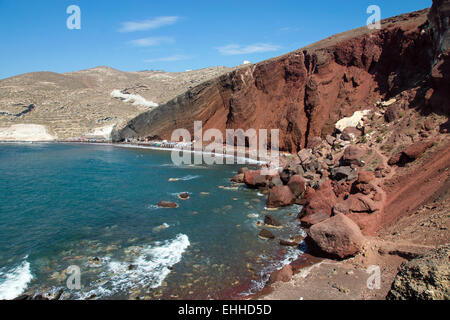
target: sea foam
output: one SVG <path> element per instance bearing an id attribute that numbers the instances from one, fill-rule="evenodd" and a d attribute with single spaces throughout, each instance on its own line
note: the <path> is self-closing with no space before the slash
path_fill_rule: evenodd
<path id="1" fill-rule="evenodd" d="M 143 248 L 135 259 L 131 263 L 119 261 L 110 261 L 107 267 L 107 271 L 100 274 L 100 278 L 97 282 L 96 288 L 84 294 L 79 298 L 84 299 L 94 294 L 98 297 L 112 295 L 119 292 L 129 292 L 133 289 L 146 287 L 155 288 L 161 286 L 164 280 L 170 272 L 170 268 L 181 261 L 183 254 L 190 245 L 188 235 L 180 234 L 174 239 L 161 242 L 155 242 L 155 244 Z M 129 268 L 131 264 L 134 268 Z"/>
<path id="2" fill-rule="evenodd" d="M 19 265 L 15 267 L 8 270 L 5 268 L 0 269 L 0 300 L 10 300 L 15 298 L 22 294 L 29 284 L 33 278 L 30 268 L 30 263 L 26 260 L 28 255 Z"/>

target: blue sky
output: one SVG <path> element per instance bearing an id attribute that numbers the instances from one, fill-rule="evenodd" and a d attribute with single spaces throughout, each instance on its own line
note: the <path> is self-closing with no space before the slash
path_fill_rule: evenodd
<path id="1" fill-rule="evenodd" d="M 372 4 L 380 6 L 382 18 L 425 8 L 431 6 L 431 0 L 413 0 L 389 1 L 385 0 L 355 1 L 247 0 L 234 1 L 200 0 L 126 0 L 0 0 L 0 35 L 3 44 L 0 53 L 0 79 L 23 73 L 38 71 L 69 72 L 104 65 L 126 71 L 151 70 L 182 71 L 218 65 L 234 66 L 246 61 L 256 62 L 286 53 L 334 34 L 365 25 L 368 15 L 365 10 Z M 66 10 L 69 5 L 78 5 L 81 10 L 81 30 L 69 30 L 66 26 L 67 15 Z"/>

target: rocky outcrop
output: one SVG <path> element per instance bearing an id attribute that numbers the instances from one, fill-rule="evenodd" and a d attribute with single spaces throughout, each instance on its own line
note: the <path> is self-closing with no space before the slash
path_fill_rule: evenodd
<path id="1" fill-rule="evenodd" d="M 445 245 L 420 257 L 403 264 L 393 283 L 390 291 L 386 299 L 393 300 L 450 300 L 450 267 L 449 263 L 450 255 L 450 245 Z"/>
<path id="2" fill-rule="evenodd" d="M 432 38 L 432 65 L 430 69 L 430 85 L 425 95 L 426 112 L 434 112 L 444 114 L 450 116 L 450 109 L 447 104 L 450 98 L 450 92 L 448 89 L 448 83 L 450 83 L 450 32 L 449 28 L 450 20 L 450 0 L 433 0 L 433 4 L 428 17 L 428 32 Z M 450 121 L 443 125 L 442 131 L 449 132 Z"/>
<path id="3" fill-rule="evenodd" d="M 295 152 L 309 145 L 314 137 L 324 137 L 334 131 L 334 124 L 345 116 L 350 116 L 363 105 L 371 106 L 382 97 L 389 97 L 416 84 L 419 80 L 424 78 L 431 67 L 429 53 L 433 43 L 423 26 L 427 19 L 428 9 L 384 20 L 381 30 L 370 30 L 365 27 L 334 36 L 286 55 L 253 65 L 245 66 L 195 87 L 156 109 L 142 114 L 129 122 L 124 128 L 114 131 L 114 140 L 119 141 L 126 138 L 155 136 L 170 139 L 173 129 L 185 128 L 192 132 L 194 120 L 202 120 L 204 129 L 217 128 L 224 134 L 226 129 L 280 129 L 280 148 L 285 151 Z"/>

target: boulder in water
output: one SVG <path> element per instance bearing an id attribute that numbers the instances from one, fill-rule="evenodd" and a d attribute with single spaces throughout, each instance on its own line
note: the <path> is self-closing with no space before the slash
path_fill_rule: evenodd
<path id="1" fill-rule="evenodd" d="M 165 201 L 160 201 L 157 205 L 159 206 L 157 207 L 166 208 L 177 208 L 179 207 L 177 203 Z"/>

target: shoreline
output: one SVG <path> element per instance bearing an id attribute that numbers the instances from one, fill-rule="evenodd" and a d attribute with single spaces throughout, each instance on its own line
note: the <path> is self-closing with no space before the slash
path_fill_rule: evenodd
<path id="1" fill-rule="evenodd" d="M 272 270 L 262 273 L 261 274 L 262 278 L 257 281 L 258 285 L 254 283 L 254 279 L 250 277 L 240 286 L 237 289 L 230 286 L 229 290 L 225 290 L 220 296 L 224 299 L 241 300 L 255 299 L 255 297 L 261 297 L 267 291 L 268 285 L 268 280 L 264 284 L 264 279 L 268 279 L 272 273 L 277 271 L 290 264 L 297 264 L 304 259 L 305 253 L 299 252 L 298 256 L 292 261 L 285 263 L 282 262 L 289 258 L 282 246 L 278 249 L 279 257 L 272 262 L 273 267 Z M 55 144 L 86 145 L 109 146 L 120 148 L 131 149 L 143 149 L 159 151 L 186 151 L 190 153 L 199 153 L 210 154 L 227 158 L 233 157 L 235 162 L 240 159 L 246 163 L 234 163 L 234 165 L 242 166 L 249 165 L 255 165 L 259 166 L 265 164 L 266 162 L 257 160 L 250 158 L 241 158 L 234 156 L 191 150 L 184 150 L 176 148 L 168 148 L 152 146 L 146 144 L 126 143 L 96 142 L 74 141 L 36 141 L 32 142 L 28 141 L 0 141 L 0 144 L 11 145 L 15 144 L 24 146 L 36 144 L 43 144 L 48 145 Z"/>
<path id="2" fill-rule="evenodd" d="M 204 151 L 194 150 L 189 150 L 177 148 L 159 147 L 143 143 L 124 143 L 102 142 L 74 141 L 61 141 L 54 140 L 56 141 L 0 141 L 0 144 L 26 144 L 24 145 L 33 144 L 62 144 L 89 145 L 110 146 L 122 148 L 141 149 L 153 150 L 158 151 L 175 151 L 182 152 L 182 151 L 194 154 L 199 154 L 208 155 L 220 158 L 232 158 L 236 161 L 243 161 L 246 163 L 235 163 L 232 165 L 262 165 L 267 163 L 267 160 L 259 160 L 248 157 L 238 157 L 235 155 L 229 155 L 225 153 L 213 153 Z M 227 162 L 222 164 L 227 165 Z"/>

